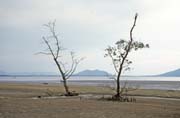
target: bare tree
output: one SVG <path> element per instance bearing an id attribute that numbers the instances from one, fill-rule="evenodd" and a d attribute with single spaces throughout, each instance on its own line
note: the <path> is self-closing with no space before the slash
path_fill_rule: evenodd
<path id="1" fill-rule="evenodd" d="M 53 59 L 56 65 L 63 80 L 63 84 L 65 89 L 66 94 L 64 95 L 70 96 L 77 95 L 77 93 L 70 92 L 69 88 L 67 84 L 67 80 L 72 76 L 76 69 L 78 65 L 83 59 L 84 58 L 77 59 L 75 56 L 74 52 L 70 52 L 71 63 L 67 63 L 63 61 L 63 57 L 67 55 L 64 55 L 64 53 L 65 49 L 62 46 L 61 42 L 60 42 L 57 33 L 56 35 L 55 26 L 55 21 L 53 22 L 48 22 L 50 23 L 43 25 L 48 28 L 50 32 L 50 35 L 46 36 L 43 36 L 42 38 L 45 43 L 47 47 L 47 50 L 43 51 L 45 52 L 40 52 L 38 53 L 52 56 Z"/>
<path id="2" fill-rule="evenodd" d="M 136 26 L 136 22 L 138 15 L 136 12 L 133 25 L 131 29 L 130 30 L 130 40 L 128 41 L 121 39 L 115 43 L 115 46 L 111 47 L 113 46 L 107 46 L 109 47 L 105 50 L 106 52 L 105 57 L 107 57 L 107 56 L 111 58 L 116 74 L 117 74 L 116 79 L 116 93 L 115 97 L 118 98 L 120 98 L 122 95 L 123 90 L 124 92 L 124 87 L 121 88 L 120 85 L 120 78 L 123 70 L 124 71 L 130 70 L 130 66 L 129 65 L 133 62 L 128 59 L 128 57 L 129 53 L 133 50 L 137 51 L 139 49 L 145 48 L 149 48 L 149 45 L 147 44 L 141 43 L 143 42 L 134 41 L 133 38 L 132 34 L 135 26 Z"/>

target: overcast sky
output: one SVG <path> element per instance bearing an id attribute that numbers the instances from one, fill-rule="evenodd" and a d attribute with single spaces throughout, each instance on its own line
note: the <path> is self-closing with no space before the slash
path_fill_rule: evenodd
<path id="1" fill-rule="evenodd" d="M 70 50 L 74 50 L 79 57 L 87 57 L 78 67 L 77 72 L 86 69 L 102 69 L 114 73 L 113 67 L 110 60 L 108 58 L 104 58 L 104 50 L 108 45 L 112 45 L 121 38 L 129 40 L 129 31 L 132 25 L 136 11 L 139 14 L 134 32 L 134 38 L 135 40 L 150 44 L 150 49 L 146 49 L 133 53 L 129 55 L 133 62 L 131 71 L 124 74 L 136 75 L 157 74 L 162 72 L 180 68 L 180 38 L 179 34 L 180 20 L 180 1 L 178 0 L 0 0 L 0 71 L 11 72 L 58 72 L 52 58 L 42 55 L 33 55 L 36 53 L 45 49 L 45 46 L 42 42 L 41 36 L 47 35 L 47 29 L 42 26 L 45 24 L 56 19 L 56 31 L 63 37 L 61 40 L 63 46 Z"/>

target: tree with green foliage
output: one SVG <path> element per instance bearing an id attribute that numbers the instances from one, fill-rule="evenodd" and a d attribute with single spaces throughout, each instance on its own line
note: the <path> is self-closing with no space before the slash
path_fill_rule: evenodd
<path id="1" fill-rule="evenodd" d="M 116 93 L 115 97 L 117 98 L 121 98 L 124 89 L 121 87 L 120 86 L 120 80 L 122 73 L 122 71 L 125 71 L 130 70 L 130 64 L 132 64 L 132 61 L 128 59 L 128 56 L 131 51 L 136 51 L 140 49 L 147 48 L 149 48 L 149 44 L 145 44 L 141 42 L 135 41 L 133 39 L 133 31 L 136 25 L 136 21 L 138 16 L 137 12 L 134 19 L 134 22 L 132 28 L 130 30 L 130 40 L 125 40 L 121 39 L 115 43 L 115 46 L 108 46 L 108 48 L 104 50 L 106 51 L 105 57 L 110 57 L 112 61 L 115 71 L 117 76 L 115 80 L 116 80 Z"/>

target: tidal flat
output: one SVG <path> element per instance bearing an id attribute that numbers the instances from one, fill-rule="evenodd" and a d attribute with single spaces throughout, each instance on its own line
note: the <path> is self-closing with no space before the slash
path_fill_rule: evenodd
<path id="1" fill-rule="evenodd" d="M 71 97 L 67 97 L 61 96 L 64 91 L 63 86 L 56 84 L 50 84 L 44 85 L 46 84 L 10 83 L 4 82 L 0 84 L 0 118 L 180 118 L 180 91 L 176 91 L 172 90 L 171 91 L 165 90 L 146 90 L 138 89 L 134 91 L 131 91 L 127 94 L 136 98 L 138 100 L 135 102 L 120 102 L 100 100 L 94 97 L 82 97 L 88 95 L 95 96 L 100 95 L 98 96 L 110 95 L 114 94 L 114 90 L 107 87 L 95 86 L 76 86 L 70 85 L 71 90 L 78 92 L 81 96 Z M 39 99 L 38 96 L 43 96 Z M 54 96 L 58 96 L 60 97 L 52 97 Z"/>

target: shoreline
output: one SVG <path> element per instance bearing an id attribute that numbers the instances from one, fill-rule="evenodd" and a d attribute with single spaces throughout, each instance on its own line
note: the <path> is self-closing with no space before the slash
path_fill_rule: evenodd
<path id="1" fill-rule="evenodd" d="M 145 90 L 158 90 L 175 91 L 180 91 L 180 81 L 148 81 L 130 80 L 125 80 L 127 81 L 122 80 L 121 82 L 121 86 L 123 86 L 125 82 L 127 82 L 127 86 L 131 88 L 137 88 Z M 70 80 L 69 82 L 68 80 L 68 85 L 73 86 L 87 86 L 100 87 L 104 87 L 113 88 L 115 86 L 115 82 L 111 80 Z M 3 84 L 21 84 L 38 85 L 36 84 L 43 85 L 58 85 L 58 86 L 63 84 L 62 82 L 58 81 L 58 82 L 53 80 L 51 81 L 43 80 L 45 81 L 37 81 L 39 80 L 33 81 L 1 81 L 0 79 L 0 83 Z"/>

